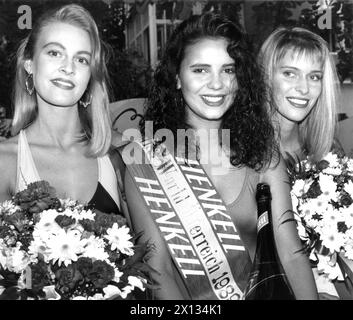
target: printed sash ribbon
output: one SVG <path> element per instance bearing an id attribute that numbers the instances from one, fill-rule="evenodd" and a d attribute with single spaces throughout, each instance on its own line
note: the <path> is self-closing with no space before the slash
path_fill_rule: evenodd
<path id="1" fill-rule="evenodd" d="M 251 266 L 251 261 L 225 205 L 198 161 L 184 159 L 172 156 L 163 144 L 159 144 L 155 151 L 151 140 L 135 143 L 143 150 L 147 160 L 147 164 L 132 163 L 127 166 L 140 193 L 167 245 L 169 251 L 189 293 L 193 299 L 212 300 L 216 299 L 225 300 L 235 300 L 242 299 Z"/>

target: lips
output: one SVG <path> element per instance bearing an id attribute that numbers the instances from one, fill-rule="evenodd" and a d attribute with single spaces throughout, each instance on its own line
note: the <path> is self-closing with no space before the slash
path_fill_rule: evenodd
<path id="1" fill-rule="evenodd" d="M 75 86 L 73 82 L 72 81 L 60 78 L 56 78 L 58 79 L 52 79 L 51 82 L 56 86 L 62 89 L 67 90 L 72 90 Z"/>
<path id="2" fill-rule="evenodd" d="M 206 105 L 213 106 L 220 106 L 224 103 L 225 99 L 225 95 L 202 95 L 201 97 L 203 101 Z"/>
<path id="3" fill-rule="evenodd" d="M 305 108 L 307 107 L 309 103 L 309 99 L 300 98 L 294 97 L 286 97 L 287 101 L 292 105 L 297 108 Z"/>

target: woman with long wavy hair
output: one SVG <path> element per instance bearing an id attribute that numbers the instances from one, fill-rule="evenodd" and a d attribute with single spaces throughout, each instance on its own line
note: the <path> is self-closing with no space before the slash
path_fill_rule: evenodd
<path id="1" fill-rule="evenodd" d="M 269 184 L 272 192 L 273 229 L 279 257 L 297 299 L 317 299 L 316 288 L 307 257 L 303 253 L 291 212 L 288 179 L 283 162 L 274 141 L 274 131 L 264 105 L 265 87 L 261 72 L 246 36 L 238 26 L 224 16 L 213 13 L 207 13 L 200 16 L 193 16 L 180 24 L 175 30 L 168 41 L 163 57 L 155 71 L 146 108 L 145 118 L 141 125 L 144 141 L 139 144 L 146 154 L 148 164 L 132 163 L 127 166 L 125 181 L 126 194 L 133 224 L 137 231 L 144 230 L 143 238 L 154 242 L 155 250 L 149 261 L 152 267 L 161 273 L 155 279 L 161 286 L 156 292 L 157 299 L 241 299 L 246 286 L 251 264 L 255 254 L 257 234 L 257 210 L 255 196 L 257 184 L 263 182 Z M 136 145 L 134 151 L 138 154 Z"/>

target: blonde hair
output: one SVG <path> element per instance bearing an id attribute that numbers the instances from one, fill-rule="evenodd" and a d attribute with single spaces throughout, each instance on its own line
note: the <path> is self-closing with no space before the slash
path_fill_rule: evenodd
<path id="1" fill-rule="evenodd" d="M 335 133 L 337 112 L 337 101 L 339 90 L 337 73 L 334 63 L 328 49 L 327 44 L 320 36 L 308 30 L 299 27 L 291 28 L 280 27 L 273 32 L 266 40 L 261 47 L 258 59 L 264 70 L 268 85 L 268 91 L 269 99 L 268 108 L 272 111 L 272 115 L 275 119 L 276 114 L 273 100 L 271 96 L 273 81 L 273 76 L 275 68 L 287 52 L 290 52 L 297 55 L 307 55 L 312 58 L 318 59 L 323 67 L 322 91 L 316 104 L 309 114 L 299 125 L 299 139 L 303 142 L 305 148 L 313 160 L 320 160 L 331 149 Z"/>
<path id="2" fill-rule="evenodd" d="M 46 13 L 40 18 L 27 37 L 21 42 L 17 52 L 17 59 L 14 94 L 14 105 L 15 109 L 13 121 L 12 135 L 18 134 L 20 130 L 28 126 L 36 119 L 38 111 L 37 103 L 35 94 L 29 95 L 26 89 L 25 81 L 28 76 L 24 67 L 25 61 L 29 59 L 33 59 L 35 47 L 41 32 L 43 28 L 51 23 L 58 22 L 67 23 L 78 27 L 84 30 L 89 34 L 92 46 L 91 73 L 91 78 L 86 90 L 92 97 L 91 103 L 87 108 L 79 107 L 80 120 L 84 131 L 84 135 L 88 141 L 88 155 L 94 157 L 104 155 L 109 149 L 111 142 L 111 122 L 109 110 L 109 99 L 107 85 L 108 77 L 103 50 L 97 26 L 91 14 L 85 9 L 78 5 L 71 4 Z"/>

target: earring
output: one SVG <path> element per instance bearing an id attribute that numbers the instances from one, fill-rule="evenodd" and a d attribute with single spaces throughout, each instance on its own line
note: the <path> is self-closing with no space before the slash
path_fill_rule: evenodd
<path id="1" fill-rule="evenodd" d="M 89 99 L 85 101 L 80 100 L 79 102 L 80 106 L 84 107 L 82 108 L 87 108 L 92 102 L 92 96 L 90 93 L 89 98 Z"/>
<path id="2" fill-rule="evenodd" d="M 33 74 L 32 73 L 28 74 L 28 75 L 25 81 L 25 83 L 26 89 L 29 95 L 32 95 L 34 91 L 34 87 Z"/>

